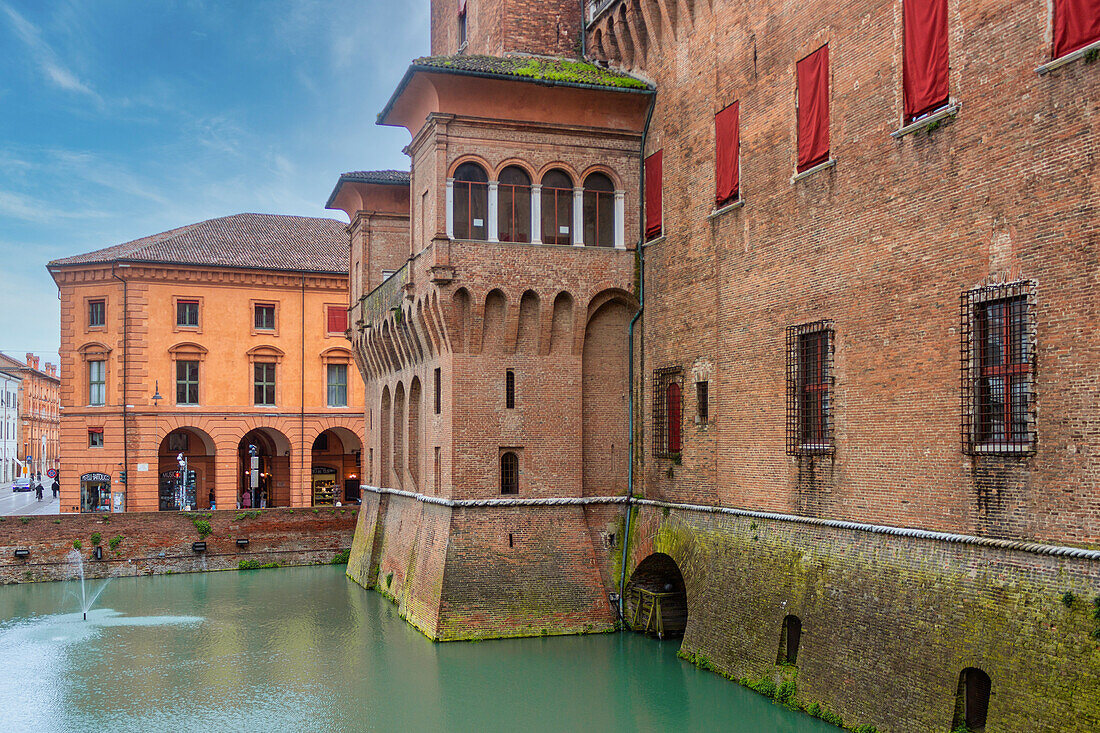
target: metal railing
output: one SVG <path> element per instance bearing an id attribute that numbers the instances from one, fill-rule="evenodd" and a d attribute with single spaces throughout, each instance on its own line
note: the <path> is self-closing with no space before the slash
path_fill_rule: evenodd
<path id="1" fill-rule="evenodd" d="M 588 21 L 590 22 L 600 15 L 604 10 L 616 2 L 618 0 L 590 0 L 588 7 Z"/>

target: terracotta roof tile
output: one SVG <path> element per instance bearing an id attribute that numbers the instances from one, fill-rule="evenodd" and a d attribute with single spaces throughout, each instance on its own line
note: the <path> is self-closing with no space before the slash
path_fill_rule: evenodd
<path id="1" fill-rule="evenodd" d="M 48 266 L 66 266 L 126 261 L 317 272 L 348 273 L 349 243 L 344 224 L 334 219 L 247 213 L 203 221 L 96 251 L 51 261 Z"/>

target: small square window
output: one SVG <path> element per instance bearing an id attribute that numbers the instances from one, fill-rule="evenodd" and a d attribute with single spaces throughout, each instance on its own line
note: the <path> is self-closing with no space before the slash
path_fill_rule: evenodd
<path id="1" fill-rule="evenodd" d="M 326 326 L 328 334 L 338 335 L 342 335 L 346 333 L 348 326 L 348 312 L 346 307 L 342 306 L 326 306 Z"/>
<path id="2" fill-rule="evenodd" d="M 275 330 L 275 305 L 271 304 L 255 304 L 255 318 L 254 323 L 257 330 Z"/>
<path id="3" fill-rule="evenodd" d="M 177 304 L 176 325 L 180 327 L 198 327 L 199 323 L 199 302 L 195 300 L 178 300 Z"/>
<path id="4" fill-rule="evenodd" d="M 104 436 L 103 429 L 89 429 L 88 434 L 88 447 L 103 447 L 104 443 Z"/>
<path id="5" fill-rule="evenodd" d="M 101 327 L 105 326 L 105 300 L 93 300 L 88 303 L 89 308 L 88 315 L 88 327 Z"/>

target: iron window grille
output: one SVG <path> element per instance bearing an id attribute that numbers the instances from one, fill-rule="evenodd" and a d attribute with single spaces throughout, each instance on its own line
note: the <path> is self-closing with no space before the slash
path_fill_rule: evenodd
<path id="1" fill-rule="evenodd" d="M 964 452 L 968 454 L 1017 454 L 1034 452 L 1036 445 L 1034 374 L 1035 344 L 1035 285 L 1032 280 L 982 287 L 965 292 L 960 299 L 961 369 L 961 435 Z"/>
<path id="2" fill-rule="evenodd" d="M 89 302 L 88 327 L 101 327 L 105 325 L 105 300 L 94 300 Z"/>
<path id="3" fill-rule="evenodd" d="M 682 370 L 678 367 L 666 367 L 655 370 L 653 382 L 653 455 L 660 458 L 678 458 L 682 448 L 681 431 L 682 409 Z"/>
<path id="4" fill-rule="evenodd" d="M 506 371 L 505 400 L 506 404 L 505 405 L 506 409 L 515 409 L 515 374 L 513 370 L 510 369 Z"/>
<path id="5" fill-rule="evenodd" d="M 186 327 L 197 327 L 199 323 L 199 302 L 181 300 L 177 302 L 177 326 Z"/>
<path id="6" fill-rule="evenodd" d="M 258 330 L 274 330 L 275 326 L 275 305 L 259 304 L 255 306 L 255 328 Z"/>
<path id="7" fill-rule="evenodd" d="M 833 424 L 833 392 L 834 382 L 833 367 L 834 335 L 833 322 L 828 319 L 791 327 L 786 331 L 787 373 L 786 447 L 789 455 L 831 454 L 835 450 Z"/>
<path id="8" fill-rule="evenodd" d="M 181 405 L 197 405 L 199 401 L 199 361 L 176 361 L 176 404 Z"/>

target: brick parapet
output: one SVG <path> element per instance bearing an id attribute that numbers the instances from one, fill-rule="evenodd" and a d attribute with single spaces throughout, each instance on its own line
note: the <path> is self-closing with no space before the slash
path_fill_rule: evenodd
<path id="1" fill-rule="evenodd" d="M 290 565 L 329 563 L 337 553 L 351 547 L 358 507 L 316 509 L 267 509 L 250 512 L 224 511 L 193 513 L 171 512 L 133 512 L 105 515 L 81 514 L 0 518 L 0 583 L 74 579 L 77 570 L 69 555 L 74 551 L 74 541 L 80 541 L 85 577 L 91 578 L 229 569 L 236 568 L 241 560 Z M 98 533 L 104 560 L 94 560 L 94 533 Z M 207 521 L 212 532 L 203 538 L 195 522 Z M 192 542 L 206 541 L 205 552 L 193 552 Z M 27 559 L 14 558 L 15 549 L 29 549 Z M 246 547 L 237 546 L 237 539 L 248 539 Z M 113 549 L 109 543 L 116 537 L 121 537 Z"/>

